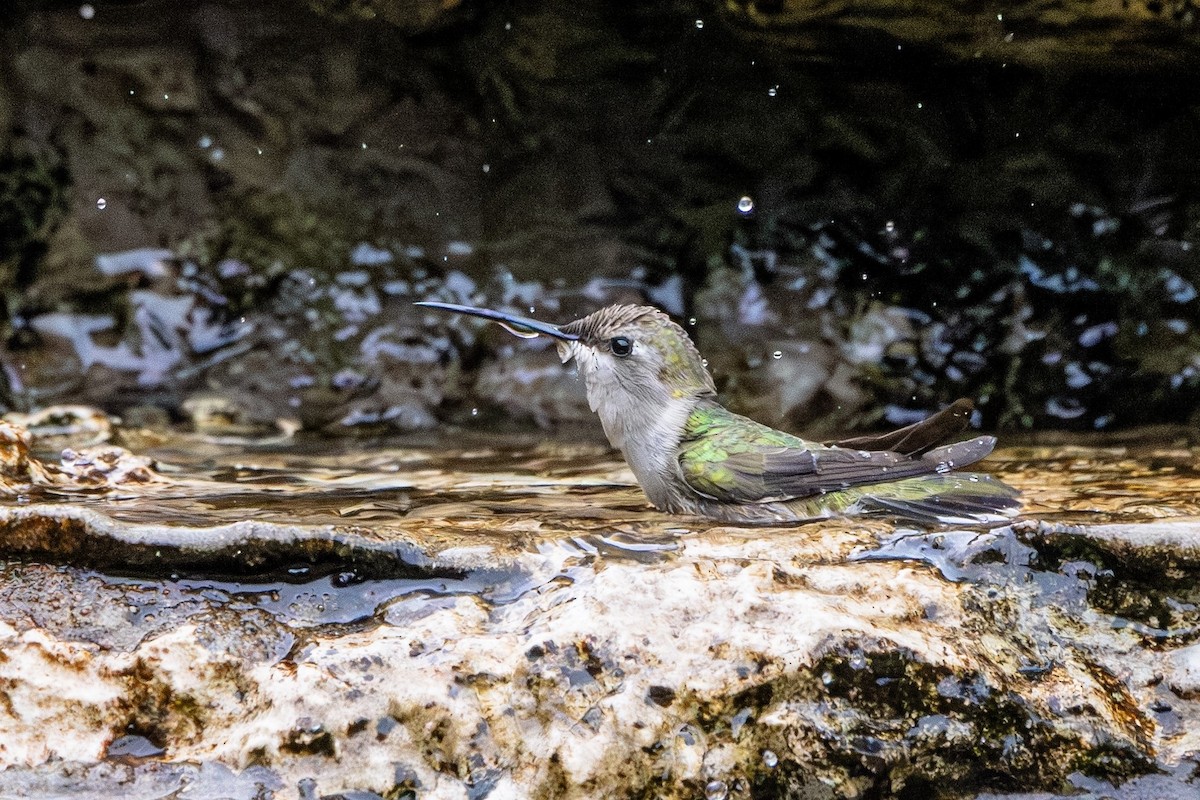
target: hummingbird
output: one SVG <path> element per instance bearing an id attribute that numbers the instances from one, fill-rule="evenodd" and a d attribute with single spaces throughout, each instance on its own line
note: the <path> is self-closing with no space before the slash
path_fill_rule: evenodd
<path id="1" fill-rule="evenodd" d="M 945 444 L 967 427 L 974 404 L 962 399 L 923 421 L 892 432 L 823 443 L 809 441 L 732 412 L 720 404 L 712 377 L 688 334 L 659 309 L 638 305 L 611 305 L 566 324 L 556 325 L 489 309 L 426 300 L 415 304 L 495 321 L 520 338 L 553 338 L 563 364 L 575 360 L 592 410 L 597 413 L 610 444 L 621 452 L 650 502 L 662 511 L 742 524 L 779 524 L 798 523 L 845 513 L 880 513 L 927 523 L 996 523 L 1012 517 L 1018 508 L 1017 491 L 988 475 L 951 472 L 985 458 L 997 444 L 993 436 L 979 436 Z"/>

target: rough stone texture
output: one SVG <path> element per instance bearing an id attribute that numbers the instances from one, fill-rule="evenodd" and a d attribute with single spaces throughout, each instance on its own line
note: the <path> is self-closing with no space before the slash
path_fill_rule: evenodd
<path id="1" fill-rule="evenodd" d="M 982 596 L 902 563 L 846 564 L 844 557 L 864 542 L 863 533 L 831 525 L 820 533 L 775 531 L 768 538 L 716 531 L 686 541 L 678 557 L 654 566 L 609 561 L 570 582 L 491 608 L 470 597 L 393 602 L 386 624 L 366 631 L 325 631 L 285 657 L 250 660 L 201 620 L 147 639 L 130 652 L 107 652 L 40 632 L 0 628 L 6 656 L 0 674 L 5 687 L 5 764 L 32 766 L 51 758 L 88 762 L 100 759 L 112 739 L 132 730 L 165 748 L 170 760 L 268 766 L 289 786 L 312 774 L 322 794 L 355 789 L 385 793 L 396 788 L 399 769 L 424 798 L 460 798 L 493 783 L 500 797 L 622 797 L 656 785 L 665 795 L 690 796 L 712 781 L 823 787 L 830 797 L 851 797 L 948 774 L 978 786 L 988 759 L 1013 779 L 1052 786 L 1078 768 L 1111 776 L 1137 770 L 1156 748 L 1161 759 L 1200 743 L 1188 735 L 1160 743 L 1131 694 L 1115 695 L 1108 670 L 1067 654 L 1032 632 L 1053 620 L 981 606 Z M 1031 658 L 1059 664 L 1037 680 L 1021 676 Z M 762 763 L 766 749 L 779 759 L 773 768 Z"/>
<path id="2" fill-rule="evenodd" d="M 767 36 L 791 52 L 818 49 L 821 36 L 862 36 L 864 31 L 883 33 L 911 45 L 944 49 L 960 57 L 1002 58 L 1010 62 L 1059 69 L 1103 68 L 1137 71 L 1165 61 L 1193 61 L 1196 57 L 1198 10 L 1192 2 L 1164 3 L 1157 0 L 1136 0 L 1132 2 L 1075 0 L 1052 4 L 1033 2 L 1011 4 L 994 9 L 920 2 L 906 4 L 903 15 L 897 14 L 895 4 L 887 1 L 814 3 L 809 0 L 783 0 L 777 3 L 737 2 L 729 4 L 726 12 L 744 26 L 746 35 Z"/>
<path id="3" fill-rule="evenodd" d="M 0 796 L 79 792 L 99 797 L 158 796 L 186 784 L 221 797 L 319 796 L 358 791 L 434 798 L 811 797 L 826 799 L 905 797 L 947 786 L 952 797 L 982 791 L 1083 791 L 1113 797 L 1189 796 L 1200 735 L 1195 648 L 1196 516 L 1155 522 L 1196 452 L 1176 447 L 1146 455 L 1076 448 L 1057 458 L 1030 449 L 1000 453 L 999 476 L 1026 491 L 1028 510 L 1056 508 L 1060 523 L 1029 521 L 991 530 L 907 530 L 881 519 L 832 520 L 793 528 L 740 529 L 654 513 L 609 452 L 580 444 L 498 450 L 491 446 L 351 452 L 195 447 L 192 469 L 176 463 L 170 483 L 149 484 L 115 470 L 99 495 L 89 477 L 46 466 L 54 493 L 0 509 L 0 552 L 23 557 L 0 568 Z M 29 440 L 11 426 L 16 475 L 28 483 Z M 1092 528 L 1085 521 L 1101 507 L 1116 522 Z M 165 451 L 187 459 L 178 442 Z"/>

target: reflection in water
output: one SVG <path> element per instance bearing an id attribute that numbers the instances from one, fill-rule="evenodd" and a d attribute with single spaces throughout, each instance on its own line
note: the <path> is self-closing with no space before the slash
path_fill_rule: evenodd
<path id="1" fill-rule="evenodd" d="M 262 613 L 292 629 L 403 620 L 446 597 L 467 596 L 492 605 L 506 604 L 528 592 L 570 583 L 600 560 L 617 558 L 651 565 L 679 550 L 679 521 L 651 510 L 622 464 L 603 448 L 574 446 L 495 449 L 380 448 L 368 453 L 313 449 L 304 441 L 289 449 L 227 449 L 204 442 L 175 442 L 153 453 L 161 480 L 103 488 L 65 484 L 37 488 L 0 511 L 8 516 L 7 550 L 42 563 L 8 564 L 0 578 L 14 600 L 10 610 L 63 633 L 127 648 L 198 613 Z M 121 618 L 86 620 L 36 611 L 42 595 L 25 588 L 57 581 L 66 608 L 127 607 Z M 22 540 L 19 531 L 42 529 L 43 541 Z"/>
<path id="2" fill-rule="evenodd" d="M 651 508 L 621 460 L 602 446 L 535 443 L 520 439 L 451 448 L 375 446 L 365 451 L 300 439 L 287 446 L 230 449 L 201 440 L 171 441 L 151 452 L 165 481 L 101 489 L 60 486 L 38 491 L 4 511 L 75 531 L 81 538 L 68 547 L 64 537 L 22 551 L 30 558 L 64 566 L 8 565 L 2 582 L 18 589 L 35 569 L 50 570 L 92 598 L 108 594 L 133 610 L 128 621 L 146 635 L 177 616 L 212 607 L 261 612 L 293 628 L 401 619 L 440 597 L 469 596 L 490 604 L 505 604 L 526 593 L 572 583 L 608 558 L 652 564 L 682 552 L 685 533 L 737 542 L 799 536 L 820 541 L 826 532 L 854 527 L 869 535 L 878 526 L 869 520 L 830 520 L 793 528 L 741 530 L 703 520 L 665 515 Z M 1100 448 L 1022 448 L 1002 450 L 988 462 L 994 475 L 1023 491 L 1024 516 L 1057 523 L 1129 523 L 1200 514 L 1200 463 L 1194 450 L 1182 447 Z M 1057 572 L 1065 556 L 1052 565 L 1010 527 L 994 530 L 886 531 L 878 548 L 861 548 L 856 558 L 928 561 L 950 580 L 988 583 L 997 568 Z M 1131 605 L 1112 600 L 1114 611 Z M 1136 624 L 1158 626 L 1158 618 Z"/>

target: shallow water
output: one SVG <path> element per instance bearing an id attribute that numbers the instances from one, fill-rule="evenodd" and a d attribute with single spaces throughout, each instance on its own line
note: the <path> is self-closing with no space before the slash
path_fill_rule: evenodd
<path id="1" fill-rule="evenodd" d="M 126 546 L 109 542 L 85 553 L 55 555 L 52 548 L 31 562 L 9 562 L 1 576 L 17 599 L 32 570 L 51 570 L 91 585 L 115 587 L 173 615 L 193 597 L 238 609 L 260 609 L 289 625 L 364 622 L 384 614 L 395 597 L 470 594 L 501 604 L 600 559 L 629 559 L 646 562 L 670 557 L 686 536 L 726 535 L 738 529 L 705 520 L 661 514 L 649 505 L 619 455 L 600 443 L 556 441 L 521 435 L 479 438 L 467 435 L 453 440 L 350 442 L 307 440 L 217 442 L 203 438 L 174 438 L 140 453 L 154 458 L 163 482 L 125 484 L 103 490 L 71 486 L 36 490 L 0 506 L 52 514 L 89 508 L 113 524 L 94 538 L 104 541 L 113 531 L 136 530 L 163 541 L 154 561 L 130 557 Z M 1020 517 L 1065 525 L 1132 523 L 1200 516 L 1200 450 L 1179 438 L 1114 446 L 1038 445 L 1001 448 L 982 467 L 1023 493 Z M 263 531 L 300 541 L 334 539 L 340 546 L 318 551 L 280 546 L 243 559 L 240 547 L 261 549 Z M 820 535 L 821 521 L 787 529 L 749 528 L 741 536 Z M 227 541 L 206 541 L 210 531 L 250 522 L 255 531 Z M 130 620 L 138 627 L 163 615 L 131 604 Z M 876 556 L 924 559 L 890 541 Z M 207 542 L 197 551 L 170 547 L 191 537 Z M 986 530 L 959 532 L 972 539 Z M 911 531 L 901 522 L 900 539 Z"/>
<path id="2" fill-rule="evenodd" d="M 296 627 L 386 621 L 396 600 L 466 594 L 500 604 L 557 580 L 569 581 L 573 572 L 596 559 L 618 558 L 644 562 L 669 557 L 678 547 L 677 536 L 693 532 L 695 520 L 671 518 L 650 509 L 618 455 L 599 445 L 549 445 L 531 438 L 512 437 L 503 443 L 409 446 L 387 443 L 349 447 L 335 442 L 295 441 L 283 446 L 250 442 L 217 444 L 205 439 L 180 439 L 142 453 L 154 457 L 162 483 L 127 483 L 107 490 L 68 486 L 36 489 L 1 506 L 36 515 L 95 511 L 88 521 L 92 546 L 56 554 L 54 542 L 38 555 L 3 566 L 0 581 L 12 602 L 0 607 L 0 616 L 20 625 L 24 619 L 90 639 L 106 639 L 101 622 L 82 624 L 73 611 L 65 623 L 38 611 L 47 582 L 59 584 L 59 595 L 94 600 L 76 604 L 85 616 L 101 597 L 118 597 L 127 610 L 108 632 L 127 647 L 202 610 L 263 611 L 285 625 Z M 123 530 L 155 541 L 152 559 L 140 544 L 118 541 Z M 334 547 L 308 550 L 296 542 L 337 542 Z M 228 525 L 242 525 L 240 534 L 220 533 Z M 278 547 L 263 543 L 279 536 Z M 195 549 L 178 545 L 202 541 Z"/>

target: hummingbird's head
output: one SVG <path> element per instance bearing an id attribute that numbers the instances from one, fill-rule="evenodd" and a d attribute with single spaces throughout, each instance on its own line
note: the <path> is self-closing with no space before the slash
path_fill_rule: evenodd
<path id="1" fill-rule="evenodd" d="M 524 337 L 547 336 L 555 339 L 563 363 L 574 359 L 585 382 L 590 407 L 599 414 L 612 443 L 620 448 L 636 430 L 645 436 L 647 428 L 670 429 L 690 409 L 695 399 L 716 395 L 714 384 L 699 354 L 687 334 L 664 313 L 652 307 L 632 305 L 611 305 L 565 325 L 559 326 L 498 311 L 425 300 L 416 304 L 494 320 L 516 335 Z"/>
<path id="2" fill-rule="evenodd" d="M 616 305 L 603 308 L 587 316 L 559 327 L 563 333 L 576 338 L 557 341 L 558 351 L 564 363 L 574 358 L 586 383 L 592 406 L 598 411 L 605 400 L 629 406 L 655 406 L 717 393 L 712 380 L 697 350 L 687 334 L 664 313 L 652 307 L 632 305 Z"/>

